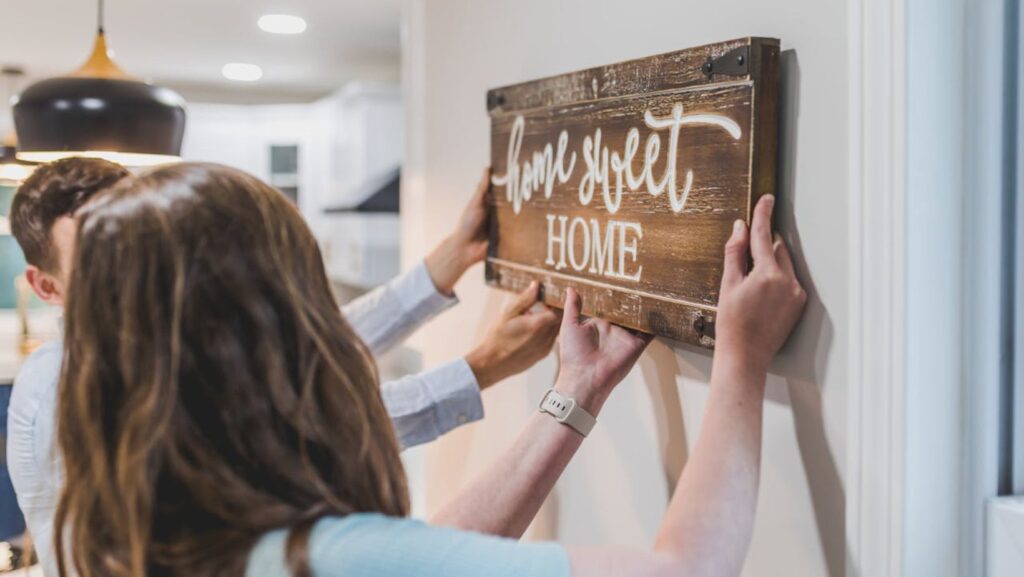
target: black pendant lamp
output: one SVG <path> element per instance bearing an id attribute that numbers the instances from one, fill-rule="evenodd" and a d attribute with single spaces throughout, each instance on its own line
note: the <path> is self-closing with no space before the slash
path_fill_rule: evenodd
<path id="1" fill-rule="evenodd" d="M 22 161 L 47 162 L 71 156 L 82 156 L 103 158 L 128 166 L 147 166 L 179 160 L 186 116 L 182 97 L 172 90 L 147 83 L 128 75 L 112 60 L 107 48 L 103 24 L 103 0 L 98 0 L 98 32 L 92 54 L 82 67 L 69 75 L 40 81 L 24 90 L 13 109 L 19 147 L 17 155 Z"/>
<path id="2" fill-rule="evenodd" d="M 0 143 L 0 186 L 17 186 L 30 175 L 35 168 L 37 164 L 19 160 L 16 155 L 17 149 L 17 140 L 13 128 L 5 135 Z M 24 71 L 20 67 L 6 66 L 0 69 L 0 73 L 7 82 L 7 94 L 8 100 L 15 92 L 15 86 L 17 79 L 24 75 Z"/>

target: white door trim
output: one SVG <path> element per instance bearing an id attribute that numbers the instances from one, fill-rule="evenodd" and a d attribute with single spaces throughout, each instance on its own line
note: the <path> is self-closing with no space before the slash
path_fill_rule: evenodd
<path id="1" fill-rule="evenodd" d="M 901 574 L 904 419 L 904 303 L 905 91 L 905 4 L 903 0 L 851 0 L 849 7 L 849 102 L 850 281 L 847 499 L 847 577 L 894 577 Z"/>

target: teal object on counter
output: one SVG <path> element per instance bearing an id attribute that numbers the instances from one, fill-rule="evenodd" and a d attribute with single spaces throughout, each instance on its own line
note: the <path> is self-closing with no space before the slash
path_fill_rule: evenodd
<path id="1" fill-rule="evenodd" d="M 15 239 L 10 234 L 8 217 L 12 200 L 17 189 L 11 186 L 0 186 L 0 308 L 15 308 L 17 304 L 17 292 L 15 286 L 15 278 L 24 272 L 26 264 L 22 252 Z"/>
<path id="2" fill-rule="evenodd" d="M 0 184 L 0 214 L 6 216 L 11 213 L 11 203 L 14 199 L 14 193 L 18 192 L 18 187 L 4 184 Z"/>
<path id="3" fill-rule="evenodd" d="M 15 286 L 15 278 L 24 271 L 26 265 L 21 249 L 12 235 L 0 235 L 0 308 L 15 308 L 17 303 L 17 292 Z"/>
<path id="4" fill-rule="evenodd" d="M 7 216 L 9 215 L 10 207 L 17 189 L 16 187 L 7 185 L 0 185 L 0 214 Z"/>

